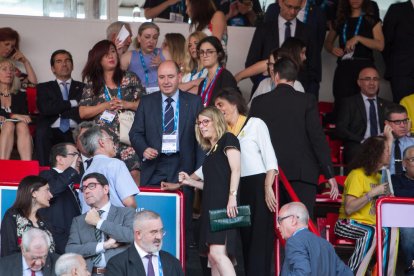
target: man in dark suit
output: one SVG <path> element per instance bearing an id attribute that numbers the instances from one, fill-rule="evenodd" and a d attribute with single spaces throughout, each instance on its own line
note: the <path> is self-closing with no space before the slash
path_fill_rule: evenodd
<path id="1" fill-rule="evenodd" d="M 38 210 L 46 222 L 55 242 L 55 252 L 61 254 L 65 254 L 65 247 L 69 237 L 69 232 L 73 218 L 80 215 L 81 211 L 79 201 L 78 194 L 73 185 L 80 183 L 79 166 L 80 159 L 78 151 L 74 145 L 70 143 L 59 143 L 52 147 L 50 161 L 52 169 L 40 172 L 40 176 L 45 178 L 49 184 L 50 190 L 53 196 L 50 202 L 50 207 Z"/>
<path id="2" fill-rule="evenodd" d="M 161 92 L 157 92 L 143 97 L 137 110 L 132 128 L 129 134 L 131 143 L 136 152 L 142 161 L 141 168 L 141 186 L 160 186 L 161 181 L 178 183 L 178 172 L 183 171 L 191 174 L 202 165 L 204 154 L 196 141 L 194 127 L 197 115 L 202 108 L 201 98 L 178 89 L 181 78 L 180 70 L 177 64 L 172 61 L 165 61 L 158 67 L 158 81 Z M 184 191 L 186 208 L 185 212 L 188 238 L 191 234 L 192 207 L 194 190 L 185 186 Z"/>
<path id="3" fill-rule="evenodd" d="M 315 39 L 316 47 L 315 54 L 315 58 L 313 61 L 315 65 L 315 72 L 316 74 L 314 80 L 318 80 L 316 81 L 308 82 L 310 76 L 306 74 L 302 80 L 299 76 L 299 81 L 307 88 L 306 92 L 314 94 L 318 100 L 319 92 L 319 83 L 322 78 L 322 62 L 321 53 L 325 39 L 327 26 L 326 23 L 326 16 L 323 10 L 317 4 L 310 0 L 302 0 L 301 9 L 297 15 L 297 19 L 304 23 L 310 31 L 312 40 Z M 277 2 L 269 5 L 265 15 L 265 22 L 269 22 L 278 20 L 278 16 L 280 13 L 280 6 Z M 306 72 L 308 74 L 312 72 Z"/>
<path id="4" fill-rule="evenodd" d="M 375 68 L 369 67 L 360 71 L 357 83 L 361 90 L 361 93 L 344 99 L 339 108 L 336 126 L 336 133 L 338 137 L 344 141 L 344 155 L 345 163 L 349 163 L 353 158 L 360 148 L 362 142 L 369 137 L 378 135 L 383 132 L 384 128 L 385 115 L 385 111 L 392 103 L 377 96 L 379 89 L 379 74 Z"/>
<path id="5" fill-rule="evenodd" d="M 104 274 L 105 270 L 106 264 L 110 258 L 123 251 L 133 242 L 133 231 L 132 226 L 135 210 L 128 207 L 117 207 L 111 204 L 109 200 L 109 184 L 105 176 L 99 173 L 91 173 L 83 177 L 81 189 L 87 203 L 91 208 L 88 212 L 73 219 L 68 242 L 66 248 L 66 252 L 76 253 L 81 255 L 86 259 L 88 270 L 93 274 Z"/>
<path id="6" fill-rule="evenodd" d="M 339 258 L 331 244 L 326 240 L 311 233 L 308 229 L 309 214 L 305 206 L 299 202 L 292 202 L 285 205 L 280 209 L 277 226 L 282 236 L 286 241 L 285 250 L 285 257 L 281 273 L 282 276 L 299 275 L 312 275 L 317 276 L 321 275 L 340 276 L 352 276 L 353 273 L 349 267 L 345 265 L 343 261 Z"/>
<path id="7" fill-rule="evenodd" d="M 0 259 L 0 275 L 14 276 L 31 275 L 40 275 L 41 272 L 43 276 L 55 276 L 54 269 L 55 263 L 59 256 L 58 254 L 50 253 L 49 250 L 51 242 L 49 236 L 43 231 L 37 228 L 33 228 L 22 234 L 22 252 L 7 256 Z"/>
<path id="8" fill-rule="evenodd" d="M 257 27 L 253 37 L 245 64 L 246 67 L 250 66 L 259 61 L 263 60 L 267 60 L 272 50 L 280 47 L 287 37 L 293 37 L 301 39 L 306 44 L 306 53 L 307 59 L 306 63 L 307 81 L 303 84 L 306 92 L 314 94 L 314 92 L 309 90 L 316 82 L 319 86 L 319 81 L 317 65 L 318 56 L 317 51 L 316 39 L 311 37 L 312 34 L 310 28 L 305 24 L 296 18 L 302 7 L 302 0 L 286 0 L 282 1 L 279 1 L 280 7 L 280 12 L 278 16 L 274 21 L 265 23 Z M 253 92 L 262 79 L 259 75 L 252 77 L 253 84 L 254 82 Z"/>
<path id="9" fill-rule="evenodd" d="M 162 275 L 169 276 L 183 276 L 184 274 L 181 266 L 178 260 L 168 252 L 161 250 L 162 246 L 162 240 L 165 234 L 163 224 L 159 214 L 149 210 L 145 210 L 135 214 L 134 225 L 134 237 L 135 243 L 127 250 L 114 257 L 108 262 L 106 276 L 137 275 L 161 275 L 160 270 L 162 268 Z"/>
<path id="10" fill-rule="evenodd" d="M 65 50 L 57 50 L 52 54 L 50 62 L 52 72 L 56 75 L 56 80 L 38 84 L 37 87 L 37 105 L 40 115 L 37 122 L 36 131 L 36 154 L 41 166 L 49 166 L 49 161 L 50 149 L 55 144 L 62 142 L 69 142 L 73 143 L 73 139 L 71 129 L 75 128 L 81 120 L 79 116 L 78 105 L 82 95 L 84 84 L 80 82 L 76 81 L 71 78 L 71 74 L 73 70 L 73 60 L 71 54 Z"/>
<path id="11" fill-rule="evenodd" d="M 293 61 L 287 58 L 282 58 L 275 62 L 272 78 L 277 85 L 276 89 L 253 100 L 249 116 L 261 118 L 268 126 L 273 146 L 281 168 L 285 173 L 293 188 L 300 199 L 306 205 L 312 217 L 317 185 L 320 169 L 331 184 L 331 198 L 336 198 L 338 194 L 337 184 L 335 178 L 328 145 L 319 120 L 315 96 L 298 92 L 293 89 L 293 84 L 297 76 L 297 70 Z M 286 203 L 289 199 L 282 187 L 281 202 Z"/>
<path id="12" fill-rule="evenodd" d="M 404 97 L 414 93 L 414 57 L 413 53 L 414 45 L 414 2 L 410 0 L 405 2 L 392 4 L 389 8 L 384 18 L 383 29 L 385 41 L 383 55 L 386 66 L 385 78 L 390 79 L 394 102 L 397 103 Z"/>

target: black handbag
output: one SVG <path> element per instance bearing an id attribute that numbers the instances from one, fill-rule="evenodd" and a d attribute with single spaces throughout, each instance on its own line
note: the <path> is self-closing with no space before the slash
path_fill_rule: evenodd
<path id="1" fill-rule="evenodd" d="M 237 207 L 238 211 L 237 217 L 233 218 L 229 218 L 227 215 L 227 208 L 214 210 L 209 210 L 210 223 L 210 227 L 212 232 L 216 232 L 234 228 L 242 227 L 246 227 L 251 225 L 250 212 L 250 205 L 241 206 Z"/>

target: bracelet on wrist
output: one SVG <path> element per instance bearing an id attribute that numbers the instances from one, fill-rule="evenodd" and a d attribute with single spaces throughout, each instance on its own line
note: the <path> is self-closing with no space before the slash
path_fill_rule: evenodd
<path id="1" fill-rule="evenodd" d="M 369 203 L 370 200 L 371 202 L 371 197 L 367 194 L 369 193 L 366 193 L 365 196 Z"/>

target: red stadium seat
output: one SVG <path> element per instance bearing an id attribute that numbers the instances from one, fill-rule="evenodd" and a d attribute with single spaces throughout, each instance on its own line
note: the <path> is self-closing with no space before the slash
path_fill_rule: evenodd
<path id="1" fill-rule="evenodd" d="M 19 182 L 25 177 L 29 175 L 39 175 L 39 161 L 32 161 L 10 160 L 0 160 L 0 181 L 5 182 Z"/>

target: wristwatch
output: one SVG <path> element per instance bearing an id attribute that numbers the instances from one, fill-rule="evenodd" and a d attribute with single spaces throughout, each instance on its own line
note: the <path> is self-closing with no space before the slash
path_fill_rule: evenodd
<path id="1" fill-rule="evenodd" d="M 237 191 L 236 190 L 232 191 L 230 189 L 229 195 L 237 196 Z"/>

